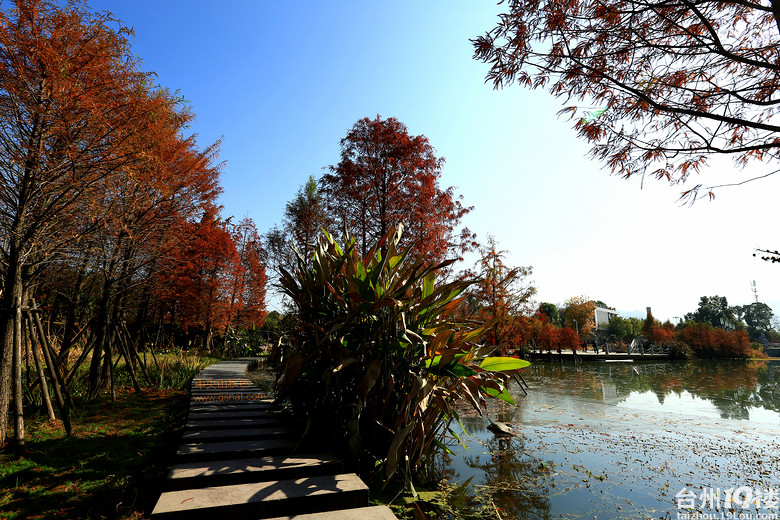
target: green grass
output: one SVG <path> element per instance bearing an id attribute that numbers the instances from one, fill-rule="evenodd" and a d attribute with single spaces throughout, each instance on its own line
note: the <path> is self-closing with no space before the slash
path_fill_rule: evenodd
<path id="1" fill-rule="evenodd" d="M 117 393 L 117 400 L 113 403 L 105 399 L 83 405 L 72 418 L 73 436 L 66 438 L 60 424 L 49 423 L 44 417 L 27 421 L 27 452 L 23 459 L 15 460 L 9 447 L 0 454 L 0 517 L 10 519 L 57 518 L 69 519 L 88 518 L 142 518 L 148 516 L 159 496 L 161 485 L 179 441 L 179 432 L 186 414 L 187 396 L 185 392 L 174 390 L 151 390 L 139 395 L 124 389 Z"/>
<path id="2" fill-rule="evenodd" d="M 191 378 L 205 366 L 220 361 L 217 357 L 185 356 L 173 353 L 158 355 L 159 370 L 148 356 L 147 360 L 151 379 L 161 388 L 146 388 L 139 395 L 132 391 L 122 363 L 118 365 L 116 401 L 112 403 L 107 392 L 91 402 L 76 398 L 77 408 L 71 412 L 73 435 L 67 438 L 60 423 L 50 423 L 46 417 L 25 417 L 26 437 L 26 453 L 23 459 L 15 460 L 11 443 L 0 453 L 0 519 L 104 519 L 137 519 L 149 516 L 158 498 L 177 446 L 187 409 L 188 397 L 184 388 Z M 77 382 L 73 389 L 79 394 L 81 384 Z"/>

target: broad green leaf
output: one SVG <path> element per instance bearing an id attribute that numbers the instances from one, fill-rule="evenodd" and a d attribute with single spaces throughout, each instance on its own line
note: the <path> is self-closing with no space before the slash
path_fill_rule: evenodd
<path id="1" fill-rule="evenodd" d="M 443 443 L 437 439 L 434 439 L 433 442 L 436 446 L 448 454 L 453 454 L 455 453 L 451 450 Z"/>
<path id="2" fill-rule="evenodd" d="M 512 405 L 516 404 L 505 387 L 501 392 L 492 388 L 482 387 L 482 390 L 487 394 L 493 397 L 496 397 Z"/>
<path id="3" fill-rule="evenodd" d="M 483 360 L 479 367 L 484 370 L 489 371 L 509 371 L 524 368 L 530 366 L 530 362 L 516 358 L 510 357 L 488 357 Z"/>
<path id="4" fill-rule="evenodd" d="M 459 377 L 469 377 L 477 373 L 474 369 L 466 365 L 456 362 L 454 362 L 446 367 L 446 371 L 450 372 L 452 374 Z"/>

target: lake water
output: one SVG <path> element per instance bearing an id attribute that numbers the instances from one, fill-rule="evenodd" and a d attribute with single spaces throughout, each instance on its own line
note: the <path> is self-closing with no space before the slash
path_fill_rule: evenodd
<path id="1" fill-rule="evenodd" d="M 630 519 L 731 518 L 780 520 L 777 501 L 780 493 L 780 361 L 738 362 L 537 363 L 525 369 L 524 378 L 530 387 L 526 397 L 515 382 L 509 388 L 517 403 L 514 407 L 502 402 L 491 403 L 483 416 L 463 410 L 463 446 L 452 442 L 453 455 L 443 455 L 436 467 L 451 482 L 463 482 L 472 476 L 471 491 L 482 498 L 482 505 L 501 519 Z M 485 426 L 495 420 L 511 424 L 518 435 L 508 439 L 497 439 Z"/>

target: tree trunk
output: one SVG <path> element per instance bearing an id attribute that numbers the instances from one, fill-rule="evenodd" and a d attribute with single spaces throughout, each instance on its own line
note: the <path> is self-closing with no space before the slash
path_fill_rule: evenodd
<path id="1" fill-rule="evenodd" d="M 66 368 L 67 360 L 69 352 L 78 339 L 82 331 L 75 332 L 77 324 L 78 312 L 78 308 L 81 302 L 86 274 L 86 270 L 89 256 L 85 255 L 82 260 L 73 289 L 66 313 L 66 320 L 62 340 L 62 344 L 57 359 L 61 374 Z"/>
<path id="2" fill-rule="evenodd" d="M 93 399 L 105 385 L 108 374 L 108 363 L 110 364 L 109 330 L 110 310 L 114 281 L 113 274 L 117 261 L 116 254 L 112 259 L 106 273 L 103 289 L 96 320 L 96 341 L 90 366 L 88 385 L 88 396 Z"/>
<path id="3" fill-rule="evenodd" d="M 71 427 L 68 409 L 65 397 L 70 401 L 70 405 L 73 405 L 71 397 L 62 381 L 59 379 L 60 375 L 58 371 L 51 351 L 46 338 L 43 334 L 43 329 L 40 321 L 36 319 L 35 322 L 36 330 L 38 331 L 44 356 L 51 380 L 57 404 L 60 411 L 67 437 L 71 435 Z"/>
<path id="4" fill-rule="evenodd" d="M 8 429 L 8 423 L 12 382 L 14 347 L 14 331 L 15 315 L 14 302 L 22 297 L 21 260 L 18 254 L 18 249 L 12 247 L 7 270 L 5 274 L 5 279 L 3 297 L 0 303 L 0 447 L 5 443 Z"/>
<path id="5" fill-rule="evenodd" d="M 25 449 L 25 435 L 24 426 L 23 403 L 22 366 L 22 347 L 21 324 L 22 317 L 21 308 L 21 296 L 14 299 L 13 345 L 13 354 L 14 416 L 15 454 L 17 458 L 21 457 L 24 453 Z"/>
<path id="6" fill-rule="evenodd" d="M 28 313 L 27 318 L 25 323 L 31 351 L 34 362 L 41 386 L 42 399 L 47 411 L 50 420 L 52 421 L 56 420 L 56 418 L 49 394 L 49 389 L 46 380 L 42 364 L 37 352 L 38 346 L 35 338 L 32 321 Z"/>

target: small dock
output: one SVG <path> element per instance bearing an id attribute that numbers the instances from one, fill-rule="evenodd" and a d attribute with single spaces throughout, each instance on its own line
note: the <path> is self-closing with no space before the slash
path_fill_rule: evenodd
<path id="1" fill-rule="evenodd" d="M 579 351 L 575 354 L 570 350 L 559 353 L 557 351 L 547 352 L 527 352 L 528 360 L 535 361 L 577 361 L 590 362 L 594 361 L 603 362 L 625 362 L 640 361 L 663 360 L 669 360 L 673 358 L 667 353 L 630 353 L 601 353 Z"/>
<path id="2" fill-rule="evenodd" d="M 229 518 L 233 519 L 314 520 L 391 520 L 396 518 L 387 506 L 368 506 L 368 488 L 355 473 L 343 473 L 343 463 L 337 456 L 305 444 L 299 445 L 300 436 L 290 430 L 274 408 L 271 396 L 264 394 L 246 376 L 247 369 L 257 361 L 254 357 L 220 362 L 203 370 L 192 382 L 189 415 L 174 464 L 169 473 L 165 487 L 152 513 L 154 520 Z"/>

